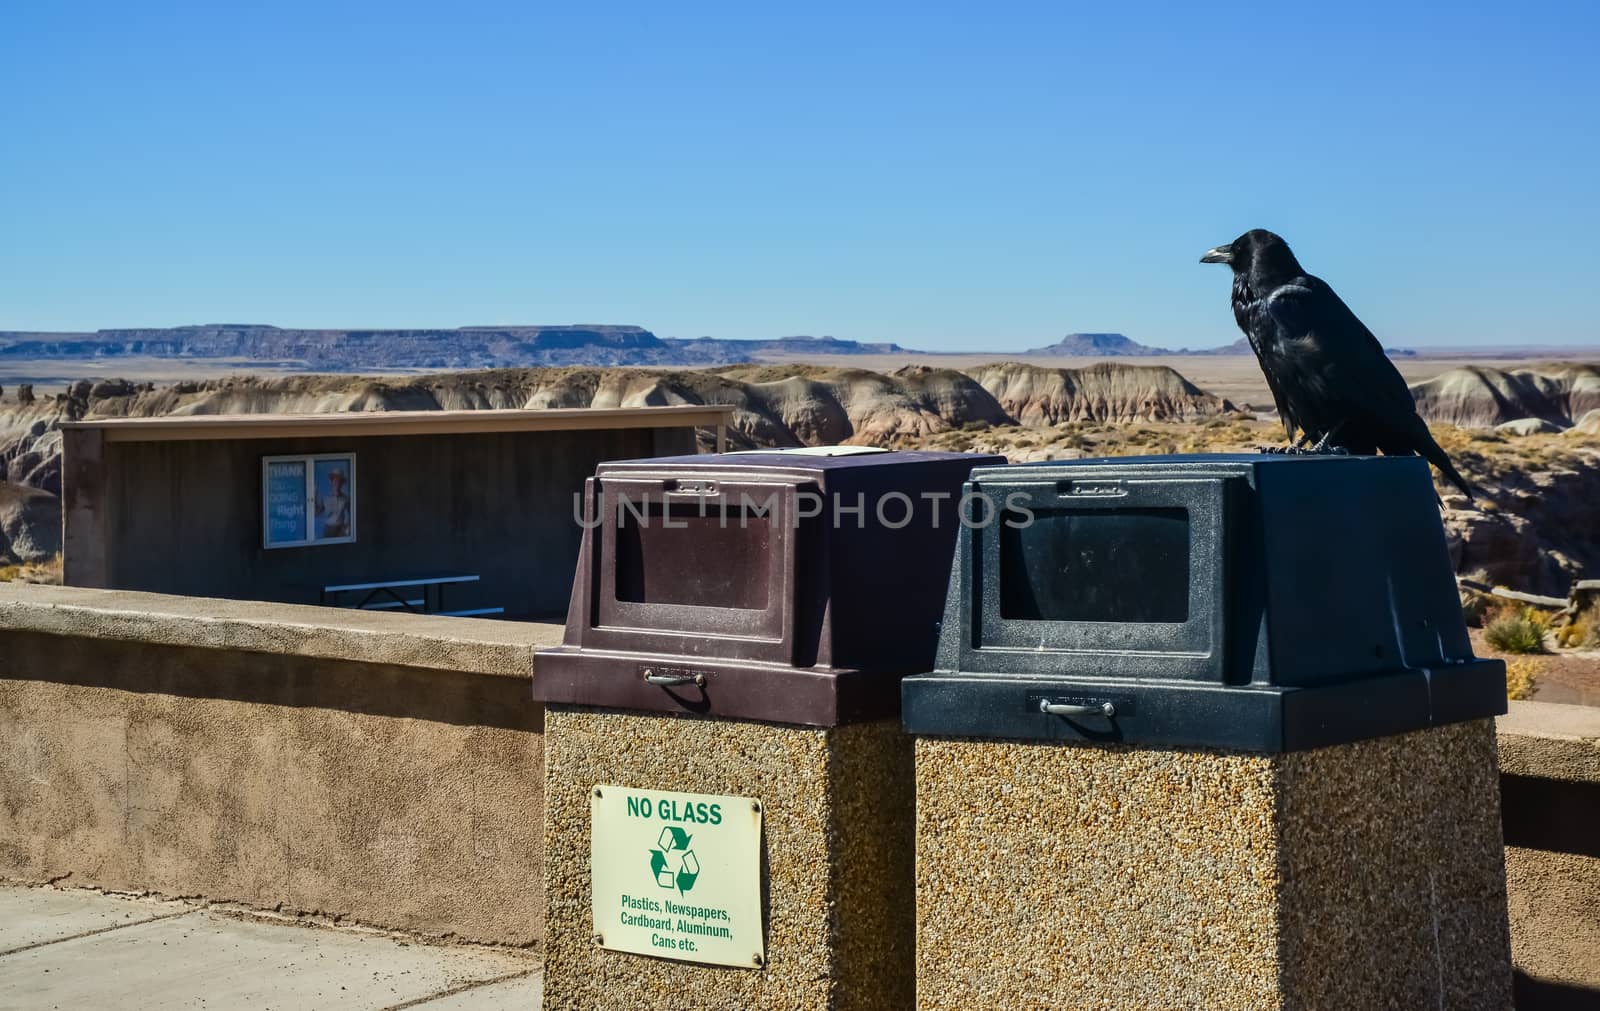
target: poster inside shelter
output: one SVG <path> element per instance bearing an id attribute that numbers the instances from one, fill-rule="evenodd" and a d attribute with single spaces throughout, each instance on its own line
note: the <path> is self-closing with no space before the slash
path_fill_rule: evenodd
<path id="1" fill-rule="evenodd" d="M 353 536 L 351 482 L 352 458 L 343 457 L 317 459 L 314 464 L 315 480 L 315 523 L 313 540 L 345 539 Z"/>
<path id="2" fill-rule="evenodd" d="M 306 539 L 307 503 L 307 479 L 305 461 L 300 459 L 268 461 L 266 469 L 266 542 L 268 546 L 304 543 Z"/>
<path id="3" fill-rule="evenodd" d="M 263 458 L 263 543 L 267 549 L 351 542 L 355 540 L 355 457 L 352 453 Z"/>

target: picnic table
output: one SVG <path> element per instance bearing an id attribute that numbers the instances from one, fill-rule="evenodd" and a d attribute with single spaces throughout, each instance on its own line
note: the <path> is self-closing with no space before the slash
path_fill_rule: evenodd
<path id="1" fill-rule="evenodd" d="M 323 586 L 319 601 L 324 605 L 370 610 L 389 610 L 400 609 L 413 613 L 447 616 L 478 617 L 504 613 L 504 607 L 445 610 L 442 601 L 444 586 L 480 581 L 480 576 L 475 574 L 459 574 L 330 585 Z"/>

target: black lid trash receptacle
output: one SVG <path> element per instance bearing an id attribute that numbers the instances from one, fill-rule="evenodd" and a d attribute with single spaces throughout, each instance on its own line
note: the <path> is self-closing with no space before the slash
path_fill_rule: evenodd
<path id="1" fill-rule="evenodd" d="M 1015 505 L 991 523 L 961 527 L 934 671 L 902 681 L 904 727 L 913 734 L 1210 746 L 1268 753 L 1301 750 L 1505 713 L 1504 663 L 1472 656 L 1428 466 L 1418 457 L 1214 455 L 1097 459 L 977 468 L 966 491 Z"/>

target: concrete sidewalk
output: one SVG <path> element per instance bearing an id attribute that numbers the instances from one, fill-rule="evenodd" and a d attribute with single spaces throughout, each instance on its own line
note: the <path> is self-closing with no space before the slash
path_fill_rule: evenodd
<path id="1" fill-rule="evenodd" d="M 186 903 L 116 897 L 85 891 L 0 886 L 0 1011 L 96 1008 L 314 1009 L 331 1007 L 361 1009 L 419 1008 L 423 1011 L 538 1011 L 542 998 L 541 964 L 535 955 L 489 948 L 432 946 L 356 929 L 322 928 L 236 916 Z"/>

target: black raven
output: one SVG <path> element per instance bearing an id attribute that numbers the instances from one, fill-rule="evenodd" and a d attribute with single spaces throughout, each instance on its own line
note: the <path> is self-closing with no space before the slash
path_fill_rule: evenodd
<path id="1" fill-rule="evenodd" d="M 1204 254 L 1200 263 L 1228 263 L 1233 270 L 1232 307 L 1236 321 L 1257 356 L 1291 442 L 1297 427 L 1317 451 L 1345 451 L 1356 454 L 1423 455 L 1471 499 L 1474 492 L 1433 438 L 1417 411 L 1407 384 L 1385 354 L 1378 340 L 1324 281 L 1305 272 L 1281 236 L 1257 228 Z"/>

